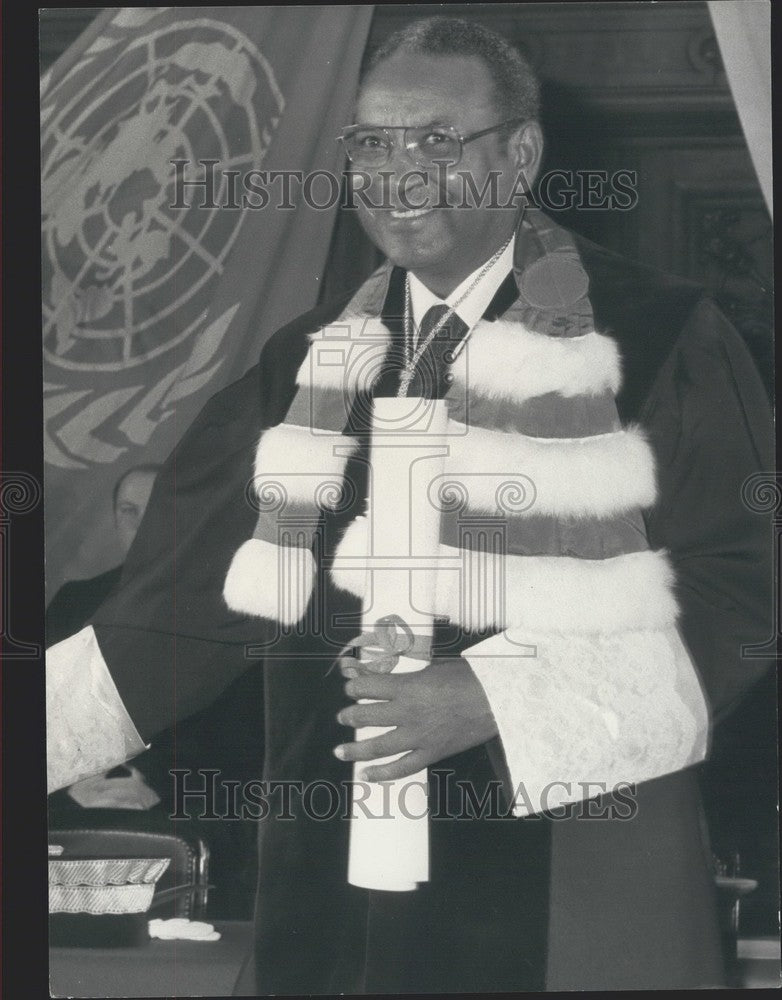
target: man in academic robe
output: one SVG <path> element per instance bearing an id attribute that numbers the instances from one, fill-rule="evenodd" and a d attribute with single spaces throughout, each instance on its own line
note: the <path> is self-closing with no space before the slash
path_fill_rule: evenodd
<path id="1" fill-rule="evenodd" d="M 265 670 L 266 788 L 271 808 L 261 824 L 255 954 L 239 992 L 267 994 L 717 987 L 722 975 L 707 845 L 703 839 L 694 767 L 707 753 L 709 720 L 728 710 L 762 671 L 756 660 L 741 661 L 741 645 L 767 638 L 770 571 L 765 527 L 742 499 L 742 484 L 771 465 L 768 410 L 757 374 L 737 333 L 696 286 L 631 263 L 562 230 L 538 211 L 497 210 L 481 200 L 464 209 L 444 204 L 467 172 L 480 192 L 496 171 L 498 201 L 507 204 L 520 173 L 532 182 L 542 155 L 536 82 L 524 60 L 492 32 L 437 17 L 396 33 L 370 61 L 344 141 L 352 167 L 392 195 L 360 206 L 362 223 L 389 260 L 354 295 L 297 319 L 268 340 L 258 365 L 207 404 L 165 466 L 119 591 L 84 631 L 57 647 L 49 663 L 50 772 L 53 788 L 74 773 L 133 755 L 175 716 L 200 710 L 244 669 Z M 489 555 L 459 517 L 491 519 L 506 542 L 496 561 L 503 601 L 487 579 L 477 602 L 438 580 L 433 659 L 416 674 L 393 674 L 393 654 L 372 663 L 340 654 L 355 642 L 365 576 L 341 570 L 341 559 L 366 553 L 368 401 L 403 393 L 446 400 L 454 433 L 450 479 L 464 482 L 464 499 L 444 507 L 440 546 L 477 574 Z M 344 790 L 356 761 L 364 762 L 368 782 L 403 777 L 430 767 L 430 879 L 411 892 L 376 891 L 347 884 L 349 822 L 322 797 L 281 799 L 286 781 Z M 65 681 L 74 661 L 90 664 L 93 710 L 87 726 Z M 467 788 L 474 804 L 499 785 L 503 796 L 491 815 L 456 800 Z M 367 330 L 378 366 L 349 363 Z M 372 725 L 393 728 L 362 747 L 352 729 Z M 324 344 L 332 367 L 315 363 Z M 518 502 L 525 481 L 534 502 Z"/>

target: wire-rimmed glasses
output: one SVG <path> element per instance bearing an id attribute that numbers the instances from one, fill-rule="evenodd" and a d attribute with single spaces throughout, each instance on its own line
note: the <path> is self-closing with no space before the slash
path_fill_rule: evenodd
<path id="1" fill-rule="evenodd" d="M 402 145 L 412 160 L 421 167 L 432 167 L 442 164 L 454 165 L 460 163 L 464 145 L 486 135 L 525 121 L 525 118 L 513 118 L 484 129 L 465 135 L 460 134 L 455 127 L 447 125 L 408 126 L 379 126 L 358 124 L 345 127 L 337 138 L 341 141 L 350 162 L 357 167 L 376 168 L 387 164 L 396 143 L 391 133 L 402 131 Z"/>

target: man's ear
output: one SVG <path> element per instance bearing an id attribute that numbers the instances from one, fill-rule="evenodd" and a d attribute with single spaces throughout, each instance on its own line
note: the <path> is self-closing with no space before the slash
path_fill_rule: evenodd
<path id="1" fill-rule="evenodd" d="M 543 156 L 544 141 L 540 125 L 535 119 L 525 123 L 512 133 L 508 141 L 508 149 L 516 171 L 522 171 L 529 185 L 533 184 L 539 171 Z"/>

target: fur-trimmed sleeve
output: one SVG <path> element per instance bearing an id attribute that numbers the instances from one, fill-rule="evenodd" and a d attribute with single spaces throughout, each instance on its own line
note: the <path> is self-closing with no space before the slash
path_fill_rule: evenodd
<path id="1" fill-rule="evenodd" d="M 516 815 L 537 813 L 677 771 L 704 759 L 708 744 L 708 714 L 697 676 L 675 625 L 665 629 L 573 634 L 531 634 L 515 627 L 472 646 L 462 654 L 482 684 L 496 720 L 513 791 L 513 805 Z"/>
<path id="2" fill-rule="evenodd" d="M 47 768 L 49 793 L 120 763 L 142 752 L 146 747 L 120 697 L 96 640 L 94 630 L 90 626 L 48 648 L 46 656 Z"/>
<path id="3" fill-rule="evenodd" d="M 759 473 L 772 474 L 771 418 L 765 392 L 743 341 L 713 303 L 703 299 L 693 309 L 655 381 L 641 418 L 655 455 L 659 500 L 645 516 L 650 547 L 667 551 L 673 573 L 679 625 L 664 629 L 573 635 L 566 632 L 536 636 L 512 628 L 463 652 L 483 686 L 497 721 L 519 813 L 539 811 L 595 794 L 617 782 L 640 782 L 703 760 L 708 745 L 709 721 L 719 720 L 768 668 L 769 658 L 747 652 L 746 645 L 760 645 L 772 638 L 772 539 L 770 514 L 753 509 L 749 485 Z"/>

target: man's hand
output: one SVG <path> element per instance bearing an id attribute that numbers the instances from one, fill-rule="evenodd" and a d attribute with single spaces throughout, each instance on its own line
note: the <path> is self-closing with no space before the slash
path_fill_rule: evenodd
<path id="1" fill-rule="evenodd" d="M 346 695 L 356 699 L 378 699 L 375 704 L 357 704 L 342 709 L 336 717 L 340 723 L 354 728 L 366 726 L 397 727 L 386 734 L 365 740 L 343 744 L 335 748 L 335 755 L 345 761 L 373 760 L 399 753 L 406 754 L 397 761 L 365 768 L 362 777 L 369 781 L 391 780 L 411 775 L 433 763 L 487 741 L 497 735 L 497 726 L 482 687 L 464 658 L 438 658 L 421 671 L 401 674 L 367 672 L 352 659 L 343 660 L 342 673 L 350 677 L 345 686 Z"/>

